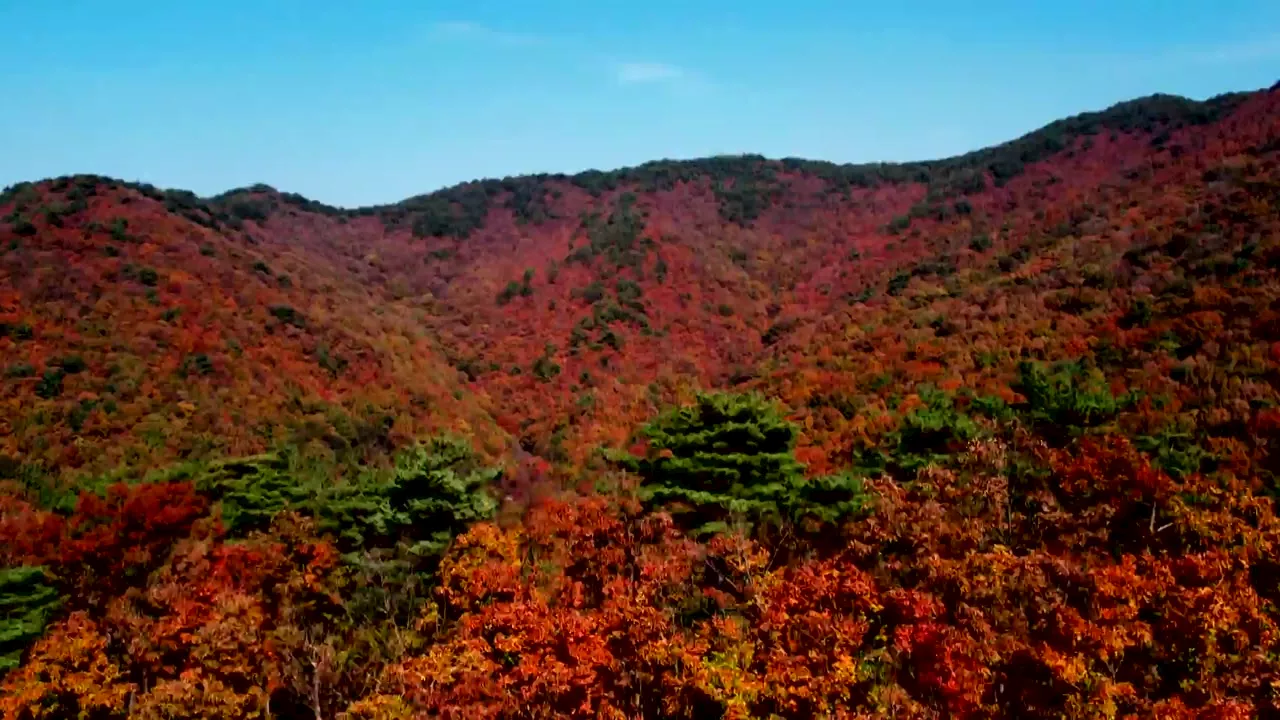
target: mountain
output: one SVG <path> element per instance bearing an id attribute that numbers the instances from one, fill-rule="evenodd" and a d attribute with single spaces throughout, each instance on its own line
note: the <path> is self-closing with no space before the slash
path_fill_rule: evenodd
<path id="1" fill-rule="evenodd" d="M 1277 524 L 1272 502 L 1280 475 L 1280 89 L 1197 100 L 1158 94 L 1056 122 L 1006 144 L 931 163 L 851 165 L 745 156 L 657 162 L 618 171 L 479 180 L 389 205 L 341 210 L 260 184 L 209 198 L 91 175 L 20 184 L 0 195 L 0 477 L 0 608 L 17 607 L 0 624 L 0 658 L 13 657 L 0 708 L 8 719 L 55 699 L 60 713 L 222 716 L 464 716 L 516 717 L 515 692 L 533 716 L 733 716 L 1056 717 L 1109 708 L 1110 717 L 1251 717 L 1277 712 Z M 50 667 L 88 675 L 100 694 L 58 686 Z"/>

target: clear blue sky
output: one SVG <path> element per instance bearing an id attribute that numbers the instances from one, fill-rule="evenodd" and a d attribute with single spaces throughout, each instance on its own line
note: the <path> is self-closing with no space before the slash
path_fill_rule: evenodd
<path id="1" fill-rule="evenodd" d="M 922 159 L 950 155 L 1009 139 L 1060 117 L 1158 91 L 1203 97 L 1226 91 L 1267 87 L 1280 78 L 1280 2 L 1273 0 L 1035 0 L 860 2 L 853 0 L 506 0 L 183 0 L 0 0 L 0 185 L 76 172 L 98 173 L 209 194 L 259 181 L 339 206 L 387 202 L 471 178 L 626 166 L 653 159 L 745 152 L 849 162 Z"/>

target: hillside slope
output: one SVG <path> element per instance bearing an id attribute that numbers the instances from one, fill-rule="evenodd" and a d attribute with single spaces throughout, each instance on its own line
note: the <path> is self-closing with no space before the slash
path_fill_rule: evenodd
<path id="1" fill-rule="evenodd" d="M 423 310 L 411 302 L 386 303 L 384 290 L 365 285 L 327 257 L 308 253 L 285 238 L 255 237 L 204 216 L 184 217 L 155 194 L 102 178 L 80 177 L 21 187 L 6 196 L 0 329 L 5 379 L 0 401 L 4 405 L 3 454 L 6 473 L 52 470 L 108 471 L 121 467 L 153 468 L 180 459 L 251 454 L 277 441 L 321 441 L 343 449 L 362 444 L 390 446 L 441 428 L 473 432 L 491 454 L 504 450 L 502 435 L 466 396 L 417 320 Z"/>
<path id="2" fill-rule="evenodd" d="M 20 185 L 0 196 L 0 562 L 0 594 L 35 606 L 39 581 L 62 601 L 0 656 L 15 658 L 0 704 L 5 719 L 50 698 L 122 717 L 129 696 L 155 718 L 173 708 L 244 718 L 267 707 L 280 717 L 520 716 L 709 717 L 1251 717 L 1280 712 L 1280 592 L 1274 559 L 1280 532 L 1272 501 L 1280 482 L 1280 88 L 1198 101 L 1156 95 L 1061 121 L 1004 145 L 933 163 L 849 166 L 748 156 L 659 162 L 621 171 L 477 181 L 385 206 L 344 210 L 258 185 L 207 198 L 87 175 Z M 94 699 L 54 685 L 50 668 L 75 668 L 109 690 Z M 508 501 L 497 525 L 487 489 L 497 476 Z M 82 646 L 102 660 L 91 669 L 75 665 Z"/>
<path id="3" fill-rule="evenodd" d="M 6 387 L 16 418 L 35 406 L 61 419 L 84 414 L 65 402 L 82 388 L 74 377 L 57 409 L 40 407 L 39 380 L 60 356 L 78 353 L 83 327 L 62 339 L 19 345 L 32 311 L 90 325 L 78 312 L 115 313 L 116 293 L 131 292 L 131 314 L 93 332 L 111 338 L 149 333 L 165 350 L 135 366 L 164 362 L 157 381 L 182 371 L 190 356 L 250 351 L 248 359 L 218 365 L 255 389 L 252 394 L 275 402 L 218 428 L 219 402 L 196 403 L 198 417 L 171 435 L 210 434 L 202 443 L 234 454 L 262 444 L 245 437 L 259 421 L 281 417 L 285 393 L 316 394 L 323 404 L 379 376 L 384 394 L 365 404 L 402 410 L 432 394 L 412 383 L 437 382 L 444 398 L 457 379 L 476 391 L 492 416 L 529 449 L 553 460 L 581 461 L 592 446 L 620 443 L 631 428 L 692 388 L 722 385 L 750 378 L 779 341 L 854 305 L 883 308 L 904 278 L 965 270 L 1012 253 L 1030 253 L 1041 235 L 1074 241 L 1092 214 L 1109 216 L 1117 203 L 1148 196 L 1169 183 L 1199 185 L 1201 175 L 1243 144 L 1266 141 L 1275 93 L 1227 95 L 1201 104 L 1159 95 L 1057 123 L 1006 145 L 945 161 L 906 166 L 846 166 L 748 157 L 657 163 L 630 170 L 473 183 L 386 207 L 340 211 L 260 186 L 202 201 L 187 193 L 154 191 L 96 178 L 67 179 L 11 190 L 3 205 L 6 278 L 16 294 L 8 299 L 6 356 L 19 374 L 30 365 L 33 379 Z M 77 465 L 61 446 L 68 441 L 39 431 L 48 450 L 15 442 L 26 422 L 5 435 L 10 454 L 46 453 L 53 466 Z M 176 414 L 177 390 L 138 408 L 134 417 Z M 426 362 L 434 352 L 464 373 L 405 366 L 406 383 L 389 365 Z M 149 286 L 129 275 L 152 262 L 166 272 Z M 158 443 L 155 430 L 124 453 L 133 457 Z M 158 455 L 158 460 L 202 452 L 199 442 Z M 977 236 L 991 240 L 991 249 L 973 250 Z M 288 359 L 266 341 L 290 344 Z M 106 357 L 85 375 L 110 370 Z M 208 384 L 225 386 L 228 378 L 210 374 Z M 136 420 L 135 442 L 149 432 Z M 466 418 L 459 407 L 439 414 Z"/>

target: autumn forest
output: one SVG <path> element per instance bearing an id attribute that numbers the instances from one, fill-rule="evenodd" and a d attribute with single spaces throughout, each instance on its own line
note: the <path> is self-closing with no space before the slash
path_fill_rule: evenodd
<path id="1" fill-rule="evenodd" d="M 1062 120 L 1001 145 L 930 163 L 856 165 L 742 155 L 653 163 L 620 170 L 475 181 L 388 205 L 344 210 L 258 184 L 213 197 L 84 174 L 15 185 L 0 195 L 0 717 L 4 720 L 546 718 L 1145 718 L 1213 720 L 1280 716 L 1280 87 L 1199 101 L 1158 94 Z"/>

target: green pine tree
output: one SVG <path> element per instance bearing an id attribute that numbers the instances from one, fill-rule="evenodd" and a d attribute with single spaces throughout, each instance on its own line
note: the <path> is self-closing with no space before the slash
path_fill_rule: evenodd
<path id="1" fill-rule="evenodd" d="M 807 480 L 803 465 L 793 456 L 797 430 L 775 406 L 757 394 L 702 393 L 692 406 L 670 410 L 641 430 L 649 447 L 645 457 L 616 456 L 621 465 L 642 476 L 641 497 L 652 506 L 664 508 L 697 533 L 715 532 L 734 520 L 753 522 L 798 521 L 808 519 L 831 522 L 857 512 L 864 507 L 860 480 L 847 474 Z"/>
<path id="2" fill-rule="evenodd" d="M 49 584 L 43 567 L 20 566 L 0 570 L 0 674 L 19 666 L 23 652 L 30 643 L 42 635 L 47 624 L 60 602 L 56 589 Z"/>
<path id="3" fill-rule="evenodd" d="M 335 488 L 332 494 L 319 498 L 315 510 L 323 528 L 333 531 L 356 547 L 399 541 L 408 542 L 412 553 L 426 557 L 440 556 L 454 536 L 476 522 L 492 518 L 498 506 L 489 489 L 502 472 L 498 469 L 480 466 L 466 442 L 450 438 L 436 438 L 423 445 L 414 446 L 397 455 L 394 472 L 388 477 L 367 476 L 357 483 Z"/>
<path id="4" fill-rule="evenodd" d="M 271 454 L 217 463 L 199 481 L 199 486 L 221 496 L 223 519 L 233 536 L 268 527 L 277 514 L 288 509 L 316 519 L 319 528 L 336 536 L 347 551 L 354 551 L 405 543 L 412 553 L 427 558 L 440 555 L 454 536 L 476 521 L 490 519 L 498 506 L 489 489 L 501 470 L 480 466 L 467 442 L 451 438 L 436 438 L 398 453 L 393 471 L 365 468 L 339 483 L 322 474 L 299 467 L 280 454 Z"/>

